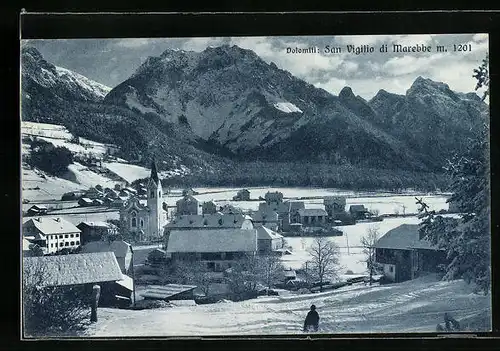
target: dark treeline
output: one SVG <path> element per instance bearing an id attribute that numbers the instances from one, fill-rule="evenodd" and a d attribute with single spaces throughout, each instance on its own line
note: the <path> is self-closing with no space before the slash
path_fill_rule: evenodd
<path id="1" fill-rule="evenodd" d="M 169 178 L 162 180 L 164 186 L 208 186 L 310 186 L 358 190 L 376 190 L 383 189 L 393 191 L 400 191 L 410 188 L 423 191 L 446 191 L 450 180 L 445 174 L 410 171 L 363 168 L 350 165 L 337 165 L 306 163 L 293 163 L 248 162 L 236 164 L 230 168 L 209 172 L 201 172 L 194 174 Z"/>

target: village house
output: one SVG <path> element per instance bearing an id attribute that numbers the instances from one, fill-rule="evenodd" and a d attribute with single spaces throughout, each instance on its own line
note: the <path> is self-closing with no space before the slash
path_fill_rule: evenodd
<path id="1" fill-rule="evenodd" d="M 209 202 L 204 202 L 202 205 L 202 214 L 213 214 L 217 212 L 217 207 L 214 201 L 207 201 Z"/>
<path id="2" fill-rule="evenodd" d="M 257 230 L 258 246 L 258 253 L 265 253 L 278 252 L 278 250 L 283 249 L 284 239 L 283 241 L 283 236 L 268 228 L 264 226 L 259 226 L 255 229 Z"/>
<path id="3" fill-rule="evenodd" d="M 266 204 L 270 205 L 273 204 L 278 204 L 283 202 L 283 193 L 277 191 L 275 192 L 267 192 L 264 197 Z"/>
<path id="4" fill-rule="evenodd" d="M 264 211 L 258 211 L 251 215 L 252 219 L 252 220 L 255 226 L 265 226 L 270 229 L 274 231 L 278 231 L 279 225 L 279 217 L 277 212 L 270 210 L 272 209 L 267 209 Z"/>
<path id="5" fill-rule="evenodd" d="M 46 215 L 48 211 L 48 209 L 46 206 L 40 205 L 33 205 L 27 210 L 26 215 L 29 216 L 35 216 Z"/>
<path id="6" fill-rule="evenodd" d="M 45 254 L 49 254 L 54 253 L 63 249 L 74 249 L 80 246 L 80 238 L 81 230 L 69 222 L 61 218 L 36 217 L 28 220 L 23 223 L 22 229 L 24 238 L 35 244 L 39 245 Z"/>
<path id="7" fill-rule="evenodd" d="M 298 210 L 299 221 L 303 226 L 314 227 L 320 227 L 326 224 L 327 220 L 327 213 L 324 209 L 316 208 L 306 208 Z"/>
<path id="8" fill-rule="evenodd" d="M 181 230 L 175 229 L 170 232 L 166 248 L 167 256 L 174 262 L 178 260 L 183 261 L 196 260 L 206 264 L 207 268 L 216 272 L 221 272 L 231 267 L 235 260 L 241 259 L 247 255 L 255 255 L 258 249 L 257 242 L 257 230 L 253 229 L 203 229 Z"/>
<path id="9" fill-rule="evenodd" d="M 262 213 L 268 213 L 272 210 L 278 214 L 278 229 L 285 231 L 287 227 L 290 222 L 289 216 L 289 212 L 290 204 L 287 202 L 282 202 L 283 197 L 282 193 L 277 192 L 275 193 L 271 193 L 267 192 L 266 195 L 266 202 L 262 203 L 259 203 L 258 211 Z"/>
<path id="10" fill-rule="evenodd" d="M 342 196 L 328 196 L 324 198 L 324 203 L 325 209 L 327 213 L 330 218 L 336 218 L 336 215 L 345 213 L 346 202 L 346 198 Z"/>
<path id="11" fill-rule="evenodd" d="M 368 213 L 369 213 L 368 209 L 366 209 L 364 205 L 351 205 L 349 208 L 349 212 L 354 219 L 357 220 L 361 219 L 365 219 Z"/>
<path id="12" fill-rule="evenodd" d="M 118 234 L 118 230 L 117 226 L 111 223 L 100 221 L 93 222 L 82 222 L 77 225 L 77 228 L 81 230 L 81 243 L 82 245 L 92 241 L 106 240 L 107 238 L 114 237 Z"/>
<path id="13" fill-rule="evenodd" d="M 95 241 L 89 242 L 82 246 L 81 253 L 109 252 L 113 252 L 123 274 L 129 274 L 132 269 L 132 252 L 131 245 L 123 240 L 106 241 Z"/>
<path id="14" fill-rule="evenodd" d="M 218 212 L 214 214 L 200 215 L 181 215 L 176 217 L 169 223 L 165 227 L 165 232 L 166 234 L 173 229 L 180 230 L 203 229 L 218 229 L 223 228 L 246 229 L 253 229 L 253 225 L 251 217 L 241 214 L 223 214 Z"/>
<path id="15" fill-rule="evenodd" d="M 120 211 L 120 220 L 124 231 L 135 234 L 139 241 L 145 241 L 160 240 L 163 235 L 163 228 L 166 218 L 163 208 L 163 193 L 161 183 L 159 179 L 155 163 L 153 162 L 151 168 L 151 174 L 147 185 L 148 191 L 147 199 L 145 204 L 135 196 L 130 197 Z"/>
<path id="16" fill-rule="evenodd" d="M 389 231 L 375 243 L 375 261 L 383 266 L 384 276 L 389 280 L 395 282 L 400 282 L 416 278 L 427 273 L 438 272 L 438 265 L 445 262 L 445 252 L 432 245 L 430 242 L 420 237 L 419 230 L 419 225 L 413 224 L 403 224 Z"/>
<path id="17" fill-rule="evenodd" d="M 72 201 L 77 200 L 81 197 L 84 196 L 85 191 L 74 191 L 70 192 L 67 192 L 62 195 L 61 200 L 64 201 Z"/>
<path id="18" fill-rule="evenodd" d="M 182 215 L 197 215 L 201 214 L 199 201 L 194 196 L 190 195 L 185 195 L 183 198 L 179 199 L 176 203 L 176 214 L 177 216 Z"/>
<path id="19" fill-rule="evenodd" d="M 90 297 L 93 285 L 98 284 L 101 288 L 99 306 L 108 306 L 117 304 L 118 301 L 125 300 L 130 303 L 133 290 L 133 283 L 131 278 L 122 273 L 115 256 L 112 252 L 101 252 L 97 253 L 89 253 L 66 255 L 35 257 L 27 257 L 23 258 L 23 269 L 25 273 L 31 272 L 32 274 L 42 270 L 45 272 L 40 287 L 71 286 L 84 286 Z"/>
<path id="20" fill-rule="evenodd" d="M 94 199 L 101 198 L 104 196 L 104 192 L 100 190 L 95 187 L 93 187 L 91 188 L 85 192 L 84 197 L 88 198 L 92 200 Z"/>
<path id="21" fill-rule="evenodd" d="M 234 201 L 249 201 L 250 199 L 250 191 L 247 189 L 242 189 L 237 192 L 237 193 L 233 198 Z"/>
<path id="22" fill-rule="evenodd" d="M 239 208 L 230 204 L 226 204 L 220 208 L 219 212 L 225 214 L 243 214 L 243 213 L 242 209 Z"/>
<path id="23" fill-rule="evenodd" d="M 85 197 L 81 197 L 78 201 L 78 205 L 82 207 L 86 207 L 93 206 L 93 200 L 89 198 Z"/>
<path id="24" fill-rule="evenodd" d="M 305 209 L 305 203 L 302 201 L 289 201 L 288 204 L 288 214 L 283 221 L 283 231 L 290 231 L 292 228 L 292 224 L 302 223 L 301 222 L 300 216 L 299 214 L 299 210 L 304 209 Z"/>

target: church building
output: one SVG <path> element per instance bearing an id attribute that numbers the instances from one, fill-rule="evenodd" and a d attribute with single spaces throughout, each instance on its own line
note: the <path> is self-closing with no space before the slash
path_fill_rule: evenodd
<path id="1" fill-rule="evenodd" d="M 135 234 L 136 241 L 147 241 L 158 240 L 162 238 L 163 233 L 162 229 L 165 223 L 165 216 L 163 208 L 163 194 L 162 187 L 155 164 L 153 161 L 152 165 L 150 178 L 147 185 L 147 200 L 145 204 L 136 196 L 132 196 L 127 202 L 120 212 L 120 218 L 123 230 Z"/>

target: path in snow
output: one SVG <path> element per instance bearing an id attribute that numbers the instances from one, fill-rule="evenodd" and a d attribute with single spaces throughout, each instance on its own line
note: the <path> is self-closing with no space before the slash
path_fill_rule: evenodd
<path id="1" fill-rule="evenodd" d="M 320 331 L 326 333 L 388 333 L 411 332 L 434 332 L 437 324 L 442 322 L 444 312 L 449 312 L 465 326 L 476 326 L 482 324 L 484 329 L 488 329 L 491 306 L 490 300 L 491 296 L 472 295 L 471 288 L 462 281 L 440 282 L 427 277 L 399 284 L 371 287 L 360 285 L 323 293 L 291 296 L 287 297 L 264 297 L 250 301 L 136 311 L 103 308 L 99 310 L 99 321 L 88 330 L 89 336 L 108 337 L 131 336 L 179 336 L 257 334 L 290 334 L 301 333 L 302 322 L 311 304 L 316 304 L 320 316 Z"/>

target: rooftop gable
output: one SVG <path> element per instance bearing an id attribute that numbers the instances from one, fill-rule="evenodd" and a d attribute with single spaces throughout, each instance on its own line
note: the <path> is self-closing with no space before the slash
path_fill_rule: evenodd
<path id="1" fill-rule="evenodd" d="M 428 241 L 424 239 L 419 239 L 419 224 L 403 224 L 391 230 L 390 230 L 377 241 L 375 245 L 376 248 L 399 249 L 432 249 L 436 250 L 437 248 Z"/>
<path id="2" fill-rule="evenodd" d="M 58 286 L 88 284 L 122 280 L 124 279 L 122 273 L 115 256 L 112 252 L 101 252 L 97 253 L 89 253 L 62 255 L 55 256 L 27 257 L 23 258 L 23 272 L 33 271 L 37 272 L 38 267 L 42 267 L 45 273 L 42 286 Z"/>
<path id="3" fill-rule="evenodd" d="M 257 229 L 195 229 L 193 230 L 172 230 L 169 236 L 167 248 L 167 253 L 178 252 L 192 252 L 196 253 L 221 252 L 255 252 L 257 249 Z"/>

